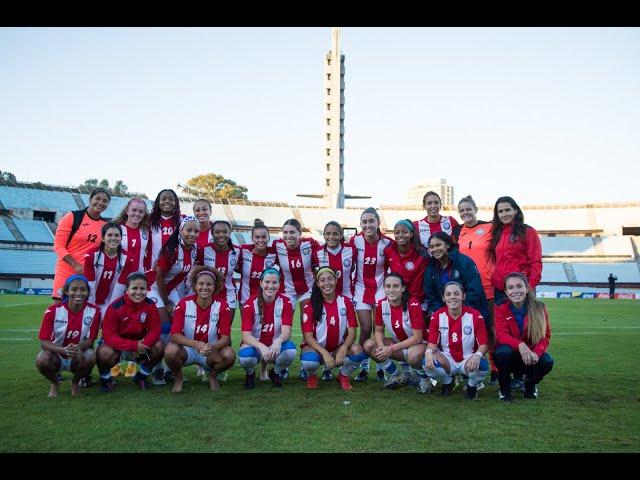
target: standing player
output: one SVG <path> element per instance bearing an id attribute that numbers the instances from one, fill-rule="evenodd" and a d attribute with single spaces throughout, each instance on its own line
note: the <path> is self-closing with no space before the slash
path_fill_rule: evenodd
<path id="1" fill-rule="evenodd" d="M 309 302 L 314 280 L 312 267 L 313 251 L 319 247 L 317 241 L 309 237 L 302 237 L 302 227 L 299 221 L 295 219 L 288 219 L 282 227 L 282 239 L 276 239 L 273 243 L 282 273 L 283 279 L 283 292 L 290 300 L 294 309 L 299 303 L 300 309 L 300 322 L 302 319 L 302 312 L 305 305 Z M 306 379 L 306 373 L 301 368 L 299 378 Z M 288 371 L 284 371 L 283 379 L 288 378 Z"/>
<path id="2" fill-rule="evenodd" d="M 445 285 L 443 299 L 446 305 L 435 311 L 430 321 L 427 347 L 424 362 L 427 373 L 430 377 L 442 383 L 442 396 L 449 396 L 453 388 L 453 377 L 457 374 L 464 374 L 468 376 L 468 383 L 465 397 L 474 401 L 477 397 L 478 386 L 488 372 L 489 368 L 488 362 L 483 358 L 488 349 L 488 340 L 484 320 L 479 311 L 463 304 L 465 298 L 464 287 L 456 281 L 450 281 Z"/>
<path id="3" fill-rule="evenodd" d="M 370 337 L 376 303 L 384 297 L 384 289 L 383 284 L 385 264 L 384 252 L 386 247 L 393 243 L 392 239 L 384 235 L 380 230 L 380 217 L 375 208 L 369 207 L 362 212 L 360 220 L 362 231 L 351 238 L 350 244 L 354 246 L 357 254 L 354 293 L 354 302 L 360 328 L 360 337 L 359 342 L 362 347 Z M 353 381 L 359 382 L 368 380 L 369 358 L 362 362 L 360 371 Z M 384 381 L 384 371 L 378 363 L 377 370 L 378 380 Z"/>
<path id="4" fill-rule="evenodd" d="M 260 278 L 263 271 L 268 268 L 277 264 L 277 255 L 274 247 L 269 245 L 270 237 L 268 227 L 259 219 L 255 219 L 253 228 L 251 232 L 252 244 L 247 244 L 241 245 L 236 270 L 241 276 L 239 295 L 239 301 L 241 308 L 247 302 L 250 297 L 258 294 L 260 286 Z M 264 381 L 269 380 L 266 370 L 267 366 L 264 360 L 261 363 L 260 379 Z"/>
<path id="5" fill-rule="evenodd" d="M 140 371 L 133 377 L 133 381 L 140 389 L 144 390 L 148 389 L 147 378 L 151 372 L 152 367 L 162 360 L 164 349 L 164 343 L 160 340 L 161 328 L 158 310 L 154 303 L 146 297 L 147 291 L 147 280 L 144 274 L 139 271 L 128 276 L 126 283 L 126 293 L 111 304 L 108 308 L 102 326 L 104 339 L 104 343 L 99 346 L 96 353 L 102 392 L 110 392 L 115 385 L 110 371 L 113 366 L 120 361 L 133 358 L 140 366 Z"/>
<path id="6" fill-rule="evenodd" d="M 172 391 L 176 393 L 182 391 L 183 377 L 182 368 L 195 363 L 209 371 L 209 384 L 212 391 L 219 390 L 218 376 L 220 372 L 228 370 L 235 361 L 235 353 L 230 346 L 231 325 L 233 318 L 225 300 L 214 300 L 214 296 L 219 293 L 224 283 L 224 276 L 215 268 L 196 266 L 191 272 L 191 281 L 197 294 L 182 298 L 175 308 L 171 330 L 171 341 L 165 349 L 165 361 L 175 376 L 175 382 Z"/>
<path id="7" fill-rule="evenodd" d="M 269 377 L 272 381 L 273 387 L 282 388 L 282 382 L 281 373 L 295 360 L 296 350 L 295 345 L 290 339 L 293 316 L 293 305 L 287 297 L 279 293 L 280 287 L 280 272 L 272 266 L 263 271 L 260 281 L 260 290 L 258 294 L 249 298 L 242 310 L 242 342 L 238 355 L 240 363 L 246 373 L 245 384 L 246 389 L 255 389 L 255 366 L 263 359 L 269 363 L 273 363 L 274 367 L 269 370 Z"/>
<path id="8" fill-rule="evenodd" d="M 204 249 L 209 243 L 213 243 L 214 239 L 212 235 L 212 225 L 210 220 L 212 211 L 212 207 L 209 201 L 205 199 L 197 199 L 193 205 L 193 212 L 195 216 L 200 224 L 200 232 L 197 240 L 198 250 Z"/>
<path id="9" fill-rule="evenodd" d="M 114 221 L 116 223 L 122 226 L 122 248 L 127 251 L 128 255 L 135 262 L 135 271 L 148 271 L 151 267 L 151 256 L 146 254 L 149 241 L 150 218 L 145 201 L 139 198 L 132 198 Z"/>
<path id="10" fill-rule="evenodd" d="M 384 388 L 394 389 L 408 382 L 408 375 L 399 375 L 393 359 L 403 361 L 413 366 L 421 380 L 418 386 L 419 393 L 427 393 L 430 389 L 426 373 L 422 369 L 421 364 L 425 348 L 423 341 L 425 326 L 419 300 L 409 298 L 409 293 L 400 274 L 392 272 L 384 280 L 384 290 L 386 297 L 378 302 L 375 314 L 375 328 L 374 339 L 369 339 L 365 342 L 364 349 L 368 355 L 376 360 L 389 375 L 389 379 L 384 383 Z M 392 336 L 385 338 L 385 328 Z"/>
<path id="11" fill-rule="evenodd" d="M 77 274 L 83 274 L 84 264 L 84 257 L 86 253 L 100 243 L 100 230 L 105 221 L 101 216 L 108 206 L 112 195 L 105 188 L 96 188 L 91 193 L 89 199 L 89 206 L 83 210 L 68 212 L 60 221 L 56 230 L 54 241 L 54 250 L 57 256 L 52 296 L 54 300 L 60 301 L 61 295 L 60 290 L 70 275 Z"/>
<path id="12" fill-rule="evenodd" d="M 151 231 L 148 246 L 148 255 L 150 256 L 151 268 L 155 269 L 160 253 L 161 249 L 169 239 L 179 226 L 181 218 L 179 200 L 176 193 L 170 189 L 164 189 L 159 192 L 156 198 L 150 215 Z"/>
<path id="13" fill-rule="evenodd" d="M 301 362 L 307 374 L 307 389 L 317 389 L 318 379 L 316 373 L 320 364 L 326 365 L 330 369 L 334 367 L 341 367 L 337 380 L 344 391 L 352 388 L 349 381 L 349 377 L 366 356 L 359 344 L 355 343 L 356 338 L 357 322 L 353 305 L 349 298 L 337 293 L 336 289 L 337 279 L 337 273 L 330 267 L 326 266 L 318 268 L 310 302 L 304 308 L 302 327 L 304 342 L 301 346 Z"/>
<path id="14" fill-rule="evenodd" d="M 415 229 L 419 234 L 420 243 L 427 250 L 430 236 L 439 231 L 443 231 L 451 236 L 453 229 L 459 224 L 454 217 L 441 215 L 440 211 L 442 204 L 440 196 L 435 191 L 428 191 L 423 198 L 423 206 L 428 214 L 422 219 L 414 222 Z"/>
<path id="15" fill-rule="evenodd" d="M 42 349 L 36 357 L 36 366 L 39 372 L 51 382 L 49 397 L 57 397 L 59 388 L 58 371 L 65 370 L 72 372 L 71 391 L 74 396 L 80 395 L 79 381 L 88 375 L 97 361 L 92 346 L 97 336 L 100 320 L 100 310 L 87 301 L 90 292 L 88 280 L 81 275 L 71 275 L 66 281 L 62 289 L 62 302 L 51 305 L 45 312 L 40 329 L 39 338 Z"/>
<path id="16" fill-rule="evenodd" d="M 352 274 L 355 269 L 355 260 L 357 257 L 356 251 L 354 246 L 344 241 L 344 234 L 341 225 L 335 221 L 329 221 L 325 226 L 323 232 L 325 244 L 314 251 L 312 263 L 314 267 L 331 267 L 336 273 L 337 282 L 336 287 L 337 294 L 349 299 L 353 300 L 353 281 Z M 334 379 L 330 368 L 325 363 L 322 380 L 327 381 Z"/>

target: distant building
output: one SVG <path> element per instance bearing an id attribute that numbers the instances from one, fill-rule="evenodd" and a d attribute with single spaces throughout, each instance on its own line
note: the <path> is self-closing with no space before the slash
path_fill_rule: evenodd
<path id="1" fill-rule="evenodd" d="M 407 196 L 407 201 L 408 205 L 422 206 L 424 194 L 429 191 L 433 191 L 439 194 L 442 200 L 442 205 L 454 205 L 454 186 L 448 185 L 446 179 L 427 179 L 408 189 Z"/>

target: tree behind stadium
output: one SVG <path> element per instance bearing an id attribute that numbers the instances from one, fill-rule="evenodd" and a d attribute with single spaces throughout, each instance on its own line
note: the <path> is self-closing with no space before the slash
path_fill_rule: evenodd
<path id="1" fill-rule="evenodd" d="M 177 184 L 183 193 L 194 197 L 211 198 L 247 199 L 247 188 L 238 184 L 234 181 L 213 173 L 210 173 L 196 176 L 188 180 L 186 185 Z"/>

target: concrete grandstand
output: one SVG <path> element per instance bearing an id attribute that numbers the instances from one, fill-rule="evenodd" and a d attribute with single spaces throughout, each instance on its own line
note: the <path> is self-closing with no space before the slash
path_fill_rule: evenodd
<path id="1" fill-rule="evenodd" d="M 618 290 L 622 298 L 633 296 L 640 299 L 640 202 L 578 205 L 522 205 L 526 222 L 539 230 L 543 249 L 543 276 L 537 293 L 542 296 L 595 296 L 608 292 L 607 275 L 611 273 L 618 277 Z M 87 207 L 88 193 L 72 187 L 0 181 L 0 289 L 15 291 L 29 291 L 48 294 L 52 286 L 55 258 L 53 240 L 58 223 L 68 211 Z M 250 243 L 250 231 L 255 219 L 259 218 L 268 226 L 273 239 L 278 236 L 285 219 L 296 218 L 302 223 L 305 234 L 321 240 L 323 227 L 328 220 L 336 220 L 352 234 L 359 230 L 360 208 L 327 208 L 290 205 L 286 202 L 214 199 L 211 218 L 227 220 L 233 225 L 232 241 L 237 244 Z M 391 236 L 394 223 L 403 218 L 414 220 L 425 216 L 423 209 L 400 205 L 381 205 L 379 209 L 383 231 Z M 112 219 L 124 208 L 129 198 L 114 196 L 104 216 Z M 492 206 L 479 207 L 478 218 L 488 220 L 492 219 Z M 182 212 L 192 213 L 193 198 L 181 198 Z M 442 214 L 457 216 L 457 212 L 445 209 Z"/>

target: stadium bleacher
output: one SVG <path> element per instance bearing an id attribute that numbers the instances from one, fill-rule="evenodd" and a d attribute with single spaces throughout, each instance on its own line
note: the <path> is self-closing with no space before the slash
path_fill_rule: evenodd
<path id="1" fill-rule="evenodd" d="M 544 262 L 543 265 L 541 282 L 557 282 L 562 283 L 568 281 L 566 273 L 564 268 L 561 263 L 550 263 Z"/>
<path id="2" fill-rule="evenodd" d="M 626 263 L 574 263 L 573 268 L 578 282 L 584 282 L 595 283 L 597 282 L 606 283 L 609 273 L 613 273 L 618 278 L 617 283 L 636 283 L 640 282 L 640 272 L 638 269 L 638 264 L 634 262 Z"/>
<path id="3" fill-rule="evenodd" d="M 14 219 L 13 221 L 27 241 L 28 242 L 33 242 L 53 244 L 54 237 L 46 223 L 41 221 L 22 219 Z"/>
<path id="4" fill-rule="evenodd" d="M 0 186 L 0 199 L 6 208 L 13 209 L 24 209 L 65 212 L 77 209 L 72 193 L 68 192 L 41 190 L 17 187 Z"/>
<path id="5" fill-rule="evenodd" d="M 17 241 L 15 237 L 7 227 L 4 222 L 0 220 L 0 241 L 8 241 L 12 242 Z"/>
<path id="6" fill-rule="evenodd" d="M 0 273 L 4 274 L 29 275 L 41 275 L 45 272 L 54 272 L 56 257 L 54 251 L 40 250 L 10 249 L 2 249 L 0 252 Z"/>

